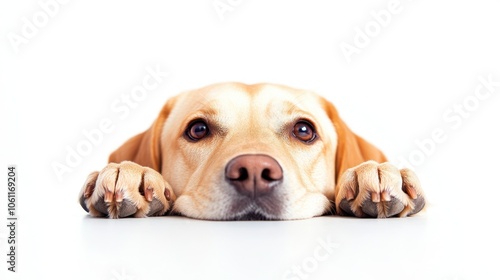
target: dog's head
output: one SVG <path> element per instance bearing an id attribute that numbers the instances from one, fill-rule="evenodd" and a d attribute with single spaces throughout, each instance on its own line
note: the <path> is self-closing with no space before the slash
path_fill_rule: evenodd
<path id="1" fill-rule="evenodd" d="M 221 220 L 254 218 L 271 219 L 299 219 L 321 215 L 331 210 L 337 178 L 343 171 L 368 159 L 386 160 L 381 152 L 350 131 L 339 117 L 333 105 L 314 93 L 282 86 L 267 84 L 248 85 L 237 83 L 225 83 L 211 86 L 181 94 L 168 101 L 149 130 L 132 138 L 110 156 L 110 162 L 119 162 L 123 160 L 131 160 L 159 171 L 172 187 L 177 197 L 173 210 L 183 215 L 196 218 Z"/>

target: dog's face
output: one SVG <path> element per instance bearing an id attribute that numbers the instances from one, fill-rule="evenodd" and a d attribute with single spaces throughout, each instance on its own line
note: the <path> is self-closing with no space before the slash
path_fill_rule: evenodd
<path id="1" fill-rule="evenodd" d="M 402 217 L 418 213 L 426 204 L 417 176 L 409 169 L 399 169 L 389 163 L 381 151 L 351 131 L 341 119 L 332 103 L 313 93 L 271 84 L 246 85 L 237 83 L 224 83 L 181 94 L 169 100 L 149 129 L 131 138 L 110 155 L 109 164 L 99 172 L 89 174 L 79 197 L 81 206 L 93 216 L 107 215 L 112 218 L 164 215 L 169 210 L 191 218 L 221 220 L 258 219 L 284 220 L 308 218 L 324 214 L 334 209 L 336 213 L 360 217 Z"/>
<path id="2" fill-rule="evenodd" d="M 330 209 L 335 185 L 335 161 L 337 142 L 337 133 L 326 108 L 324 99 L 313 93 L 275 85 L 264 84 L 251 86 L 235 83 L 213 85 L 199 90 L 184 93 L 170 100 L 168 116 L 161 129 L 160 143 L 161 173 L 177 195 L 174 210 L 186 216 L 204 219 L 238 219 L 253 218 L 276 219 L 297 219 L 321 215 Z"/>

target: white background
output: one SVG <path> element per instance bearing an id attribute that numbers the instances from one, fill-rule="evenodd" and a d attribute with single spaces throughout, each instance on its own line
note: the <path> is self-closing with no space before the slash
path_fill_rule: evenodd
<path id="1" fill-rule="evenodd" d="M 0 6 L 0 171 L 1 184 L 0 217 L 7 217 L 6 190 L 7 165 L 16 164 L 18 169 L 18 274 L 7 273 L 5 261 L 0 266 L 1 279 L 378 279 L 499 279 L 498 263 L 499 241 L 498 203 L 500 185 L 498 180 L 500 87 L 481 101 L 473 96 L 480 83 L 479 76 L 500 82 L 500 5 L 495 1 L 399 1 L 398 11 L 377 32 L 373 14 L 387 9 L 390 1 L 231 1 L 235 6 L 220 18 L 211 1 L 74 1 L 53 7 L 46 23 L 16 47 L 10 39 L 21 35 L 27 20 L 34 23 L 33 17 L 45 13 L 38 1 L 3 1 Z M 221 81 L 272 82 L 316 91 L 331 100 L 352 129 L 378 146 L 396 163 L 412 156 L 430 203 L 427 212 L 411 218 L 379 220 L 326 217 L 290 222 L 206 222 L 177 217 L 113 220 L 89 218 L 77 203 L 77 195 L 88 173 L 105 166 L 108 154 L 125 140 L 148 127 L 167 98 L 182 91 Z M 112 104 L 141 84 L 148 68 L 158 67 L 171 75 L 125 116 L 112 111 Z M 113 126 L 82 160 L 59 179 L 53 169 L 54 162 L 64 164 L 69 151 L 86 139 L 82 131 L 96 130 L 103 119 L 111 119 Z M 340 47 L 343 42 L 354 46 L 358 28 L 364 31 L 368 24 L 372 29 L 372 37 L 348 62 Z M 436 129 L 442 131 L 443 137 L 424 154 L 416 143 L 430 137 Z M 8 233 L 3 221 L 0 230 L 0 248 L 5 260 Z M 451 110 L 465 101 L 470 110 L 462 118 Z M 318 259 L 315 254 L 326 241 L 337 244 Z M 289 272 L 296 266 L 303 271 L 302 276 Z M 454 117 L 453 121 L 444 119 L 443 113 Z"/>

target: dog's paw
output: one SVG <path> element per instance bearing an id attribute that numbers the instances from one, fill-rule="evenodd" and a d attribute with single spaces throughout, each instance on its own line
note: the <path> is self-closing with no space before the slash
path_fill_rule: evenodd
<path id="1" fill-rule="evenodd" d="M 337 194 L 335 198 L 335 202 L 337 213 L 347 215 L 362 217 L 372 217 L 383 218 L 396 216 L 403 217 L 417 213 L 425 206 L 425 198 L 418 179 L 415 173 L 408 169 L 399 169 L 388 163 L 384 163 L 380 164 L 373 161 L 368 161 L 346 171 L 339 180 Z"/>
<path id="2" fill-rule="evenodd" d="M 133 162 L 125 161 L 120 163 L 110 163 L 104 169 L 99 172 L 94 172 L 89 175 L 84 185 L 80 194 L 80 203 L 83 208 L 93 216 L 106 216 L 110 218 L 137 217 L 141 217 L 163 215 L 170 209 L 171 205 L 176 198 L 170 186 L 158 172 L 150 168 L 141 166 Z"/>

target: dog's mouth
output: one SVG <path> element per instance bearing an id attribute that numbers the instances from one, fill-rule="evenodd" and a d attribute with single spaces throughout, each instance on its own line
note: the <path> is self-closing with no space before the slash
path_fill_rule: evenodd
<path id="1" fill-rule="evenodd" d="M 270 219 L 263 215 L 259 213 L 253 212 L 251 212 L 235 218 L 234 220 L 241 221 L 261 221 L 270 220 Z"/>
<path id="2" fill-rule="evenodd" d="M 276 201 L 270 197 L 266 199 L 261 198 L 257 200 L 252 199 L 242 198 L 238 200 L 233 202 L 233 206 L 230 211 L 232 218 L 229 220 L 246 220 L 250 221 L 257 220 L 276 220 L 280 215 L 282 211 L 282 204 Z"/>

